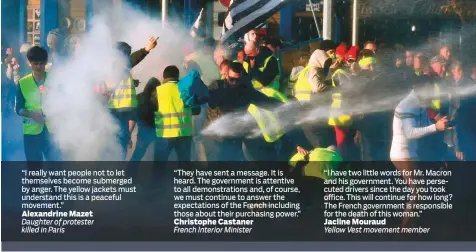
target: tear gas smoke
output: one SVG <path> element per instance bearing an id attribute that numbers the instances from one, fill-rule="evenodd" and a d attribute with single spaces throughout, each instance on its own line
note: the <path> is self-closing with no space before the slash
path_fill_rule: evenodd
<path id="1" fill-rule="evenodd" d="M 360 83 L 352 82 L 352 87 L 346 87 L 346 94 L 343 99 L 347 105 L 339 110 L 343 114 L 348 114 L 356 118 L 369 114 L 385 112 L 392 113 L 400 101 L 408 95 L 409 91 L 403 86 L 411 83 L 395 82 L 396 78 L 399 74 L 395 68 L 388 68 L 394 66 L 396 58 L 397 52 L 393 50 L 377 54 L 378 61 L 384 65 L 380 70 L 391 75 L 383 75 L 380 79 L 381 85 L 374 87 L 363 87 L 369 83 Z M 288 132 L 294 128 L 307 124 L 327 124 L 331 111 L 331 106 L 330 94 L 317 94 L 308 105 L 302 106 L 298 101 L 293 101 L 273 109 L 279 121 L 279 125 L 284 132 Z M 233 137 L 244 136 L 250 138 L 261 137 L 261 131 L 250 114 L 245 112 L 232 114 L 224 116 L 210 124 L 202 133 L 206 135 L 215 135 L 225 137 Z M 440 34 L 444 41 L 439 41 L 440 46 L 452 41 L 458 41 L 468 39 L 474 37 L 474 31 L 463 27 L 459 32 L 455 33 Z M 426 43 L 408 48 L 413 52 L 424 52 L 430 59 L 434 56 L 438 54 L 439 50 L 435 50 L 435 44 Z M 459 87 L 452 96 L 465 97 L 474 96 L 476 93 L 476 85 L 464 88 Z M 426 97 L 421 97 L 428 100 L 436 99 L 434 87 L 430 86 L 425 89 Z M 448 98 L 448 93 L 444 90 L 439 97 L 444 103 Z M 464 62 L 470 61 L 463 52 L 458 59 Z"/>
<path id="2" fill-rule="evenodd" d="M 145 47 L 150 36 L 159 37 L 158 44 L 144 60 L 132 70 L 132 77 L 140 80 L 141 84 L 137 89 L 137 94 L 142 90 L 149 78 L 156 77 L 162 81 L 162 70 L 169 65 L 176 65 L 180 68 L 184 57 L 180 45 L 187 41 L 191 40 L 186 29 L 169 19 L 167 25 L 164 29 L 158 17 L 151 17 L 125 4 L 118 8 L 104 4 L 92 20 L 90 29 L 81 39 L 80 44 L 75 55 L 54 63 L 48 77 L 48 92 L 43 99 L 43 109 L 55 141 L 62 153 L 65 160 L 80 161 L 95 161 L 120 160 L 120 148 L 117 138 L 119 126 L 109 112 L 107 106 L 93 90 L 94 85 L 105 80 L 109 80 L 113 83 L 119 83 L 121 78 L 121 69 L 124 69 L 128 60 L 115 49 L 115 43 L 122 40 L 132 46 L 132 52 Z"/>

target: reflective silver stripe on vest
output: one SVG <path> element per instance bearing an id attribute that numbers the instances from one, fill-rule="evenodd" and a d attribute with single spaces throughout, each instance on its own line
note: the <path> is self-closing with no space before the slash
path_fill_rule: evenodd
<path id="1" fill-rule="evenodd" d="M 192 128 L 192 124 L 176 124 L 172 125 L 156 125 L 156 129 L 181 129 L 190 128 L 190 129 Z"/>
<path id="2" fill-rule="evenodd" d="M 156 118 L 173 117 L 177 117 L 184 116 L 182 117 L 188 116 L 192 116 L 192 112 L 190 111 L 186 112 L 178 113 L 168 113 L 158 114 L 154 117 Z"/>
<path id="3" fill-rule="evenodd" d="M 117 99 L 128 99 L 132 98 L 132 95 L 130 94 L 126 94 L 128 95 L 115 95 L 114 98 Z"/>

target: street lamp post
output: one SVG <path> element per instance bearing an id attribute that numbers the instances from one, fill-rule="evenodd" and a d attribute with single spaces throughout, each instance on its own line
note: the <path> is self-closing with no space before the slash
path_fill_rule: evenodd
<path id="1" fill-rule="evenodd" d="M 162 0 L 162 26 L 164 29 L 166 21 L 167 20 L 168 8 L 168 0 Z"/>
<path id="2" fill-rule="evenodd" d="M 358 41 L 359 15 L 358 8 L 359 0 L 353 0 L 352 15 L 352 45 L 354 46 L 358 45 Z"/>
<path id="3" fill-rule="evenodd" d="M 323 11 L 323 38 L 324 40 L 328 40 L 332 39 L 332 0 L 324 0 Z"/>

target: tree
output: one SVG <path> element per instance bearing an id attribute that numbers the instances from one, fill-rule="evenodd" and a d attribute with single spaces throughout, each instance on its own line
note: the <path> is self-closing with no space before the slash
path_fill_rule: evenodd
<path id="1" fill-rule="evenodd" d="M 441 7 L 441 10 L 446 14 L 455 14 L 459 17 L 462 24 L 465 24 L 465 19 L 464 15 L 463 6 L 457 1 L 459 0 L 448 0 L 448 4 Z"/>

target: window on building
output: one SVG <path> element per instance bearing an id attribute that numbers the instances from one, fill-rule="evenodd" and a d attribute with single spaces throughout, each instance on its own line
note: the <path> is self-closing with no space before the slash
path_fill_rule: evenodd
<path id="1" fill-rule="evenodd" d="M 39 45 L 40 43 L 40 21 L 41 15 L 40 4 L 40 0 L 28 0 L 27 11 L 27 42 L 34 45 Z"/>

